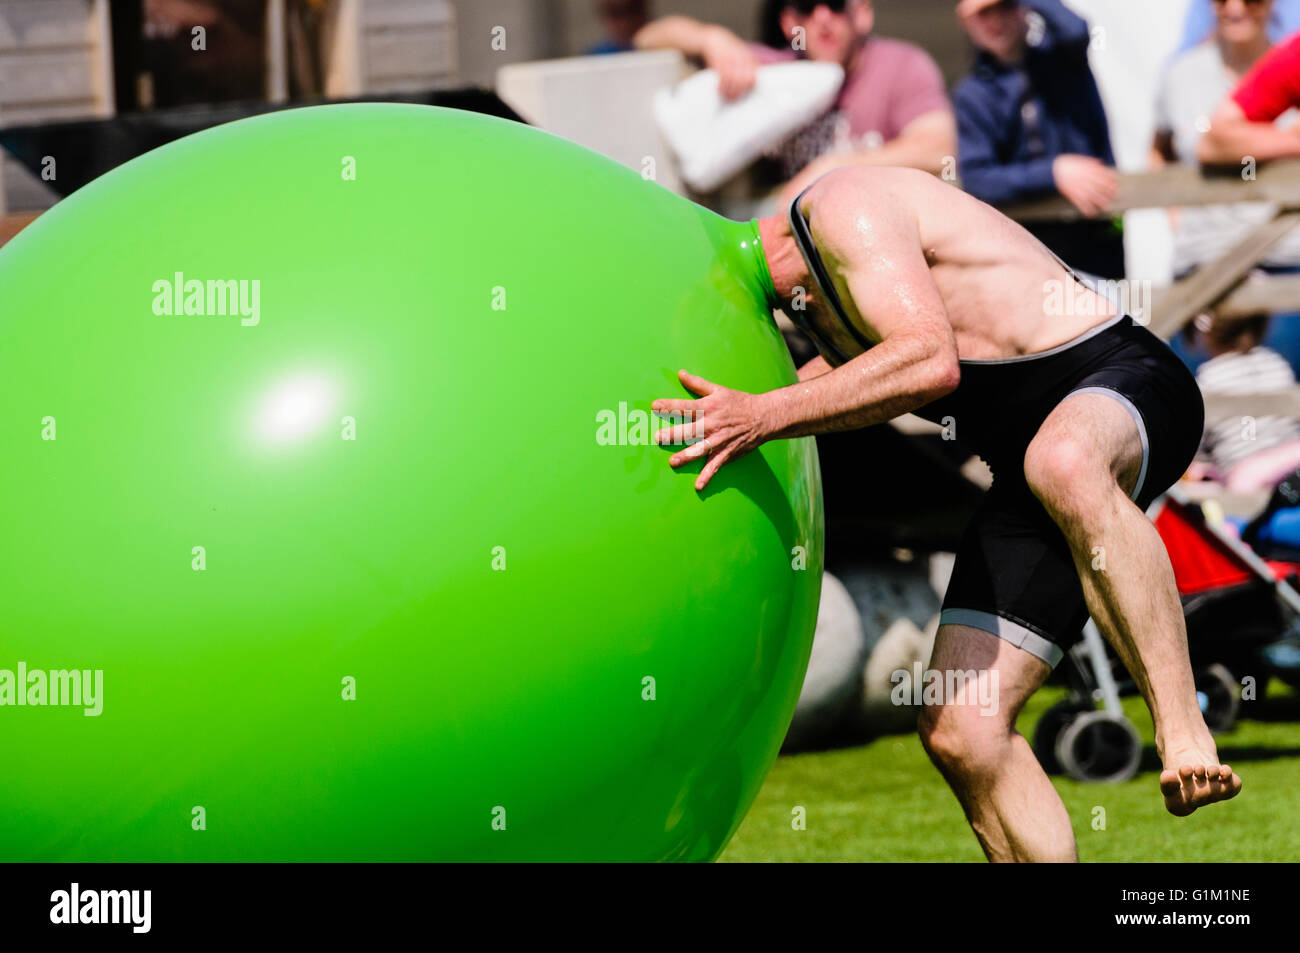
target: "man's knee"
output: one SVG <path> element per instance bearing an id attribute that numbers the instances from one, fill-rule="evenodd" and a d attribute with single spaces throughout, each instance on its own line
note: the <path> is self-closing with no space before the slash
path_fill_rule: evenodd
<path id="1" fill-rule="evenodd" d="M 1084 520 L 1101 511 L 1106 496 L 1118 490 L 1115 478 L 1107 462 L 1097 458 L 1096 450 L 1084 441 L 1069 434 L 1036 436 L 1027 449 L 1024 461 L 1024 475 L 1029 488 L 1049 512 L 1058 517 L 1073 517 Z"/>
<path id="2" fill-rule="evenodd" d="M 923 745 L 930 757 L 944 772 L 970 779 L 993 776 L 1006 761 L 1006 745 L 1010 742 L 1011 729 L 1002 718 L 985 714 L 978 708 L 960 705 L 927 705 L 922 709 L 918 722 L 918 731 Z"/>

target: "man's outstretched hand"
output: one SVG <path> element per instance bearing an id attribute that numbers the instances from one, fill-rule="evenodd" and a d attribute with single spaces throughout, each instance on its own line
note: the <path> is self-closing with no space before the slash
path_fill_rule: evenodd
<path id="1" fill-rule="evenodd" d="M 696 490 L 703 490 L 723 465 L 746 454 L 769 439 L 761 411 L 761 396 L 728 389 L 680 369 L 678 378 L 688 390 L 698 395 L 700 399 L 657 399 L 652 404 L 652 410 L 658 415 L 675 417 L 685 422 L 659 430 L 655 440 L 661 445 L 692 444 L 671 456 L 669 463 L 674 468 L 701 458 L 708 458 L 695 483 Z"/>

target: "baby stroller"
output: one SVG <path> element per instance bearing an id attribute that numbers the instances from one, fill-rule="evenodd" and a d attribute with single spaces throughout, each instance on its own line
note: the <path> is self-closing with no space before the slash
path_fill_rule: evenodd
<path id="1" fill-rule="evenodd" d="M 1200 706 L 1211 731 L 1227 730 L 1256 695 L 1252 690 L 1243 703 L 1242 679 L 1250 676 L 1261 693 L 1273 673 L 1292 684 L 1300 685 L 1300 651 L 1294 639 L 1300 614 L 1300 544 L 1293 550 L 1268 542 L 1271 531 L 1292 518 L 1300 525 L 1300 509 L 1290 510 L 1287 500 L 1300 507 L 1300 477 L 1298 473 L 1289 485 L 1285 480 L 1264 512 L 1241 531 L 1244 538 L 1256 540 L 1265 556 L 1243 541 L 1226 521 L 1207 518 L 1205 511 L 1176 484 L 1148 510 L 1169 554 L 1187 625 L 1189 649 Z M 1085 627 L 1083 640 L 1068 653 L 1062 669 L 1070 694 L 1045 712 L 1035 729 L 1033 747 L 1048 773 L 1064 772 L 1079 781 L 1126 781 L 1137 772 L 1142 752 L 1139 736 L 1120 706 L 1120 693 L 1136 692 L 1136 686 L 1109 650 L 1091 619 Z"/>

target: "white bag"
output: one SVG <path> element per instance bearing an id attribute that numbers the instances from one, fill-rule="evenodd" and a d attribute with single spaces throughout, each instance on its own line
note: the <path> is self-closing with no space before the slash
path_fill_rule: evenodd
<path id="1" fill-rule="evenodd" d="M 724 102 L 718 90 L 718 74 L 713 70 L 699 71 L 671 88 L 658 91 L 652 105 L 660 132 L 678 160 L 683 180 L 693 189 L 703 193 L 715 189 L 768 150 L 828 110 L 842 87 L 845 71 L 836 63 L 799 61 L 762 66 L 757 71 L 755 88 L 736 102 Z"/>

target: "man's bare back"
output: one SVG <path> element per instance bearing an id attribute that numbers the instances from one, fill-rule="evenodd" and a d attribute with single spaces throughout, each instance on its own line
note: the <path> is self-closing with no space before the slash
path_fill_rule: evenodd
<path id="1" fill-rule="evenodd" d="M 912 269 L 924 263 L 937 290 L 961 360 L 999 359 L 1039 353 L 1070 341 L 1118 314 L 1110 301 L 1078 283 L 1071 272 L 1029 232 L 984 203 L 926 173 L 900 168 L 849 168 L 825 175 L 806 191 L 798 203 L 846 310 L 874 341 L 886 334 L 855 303 L 851 274 L 886 264 L 900 274 L 895 287 L 904 287 Z M 827 307 L 813 287 L 807 296 L 810 316 Z M 783 296 L 781 267 L 773 262 L 773 281 Z M 778 218 L 763 220 L 779 230 Z M 791 262 L 792 271 L 803 269 L 801 262 Z M 776 244 L 765 235 L 765 247 Z"/>

